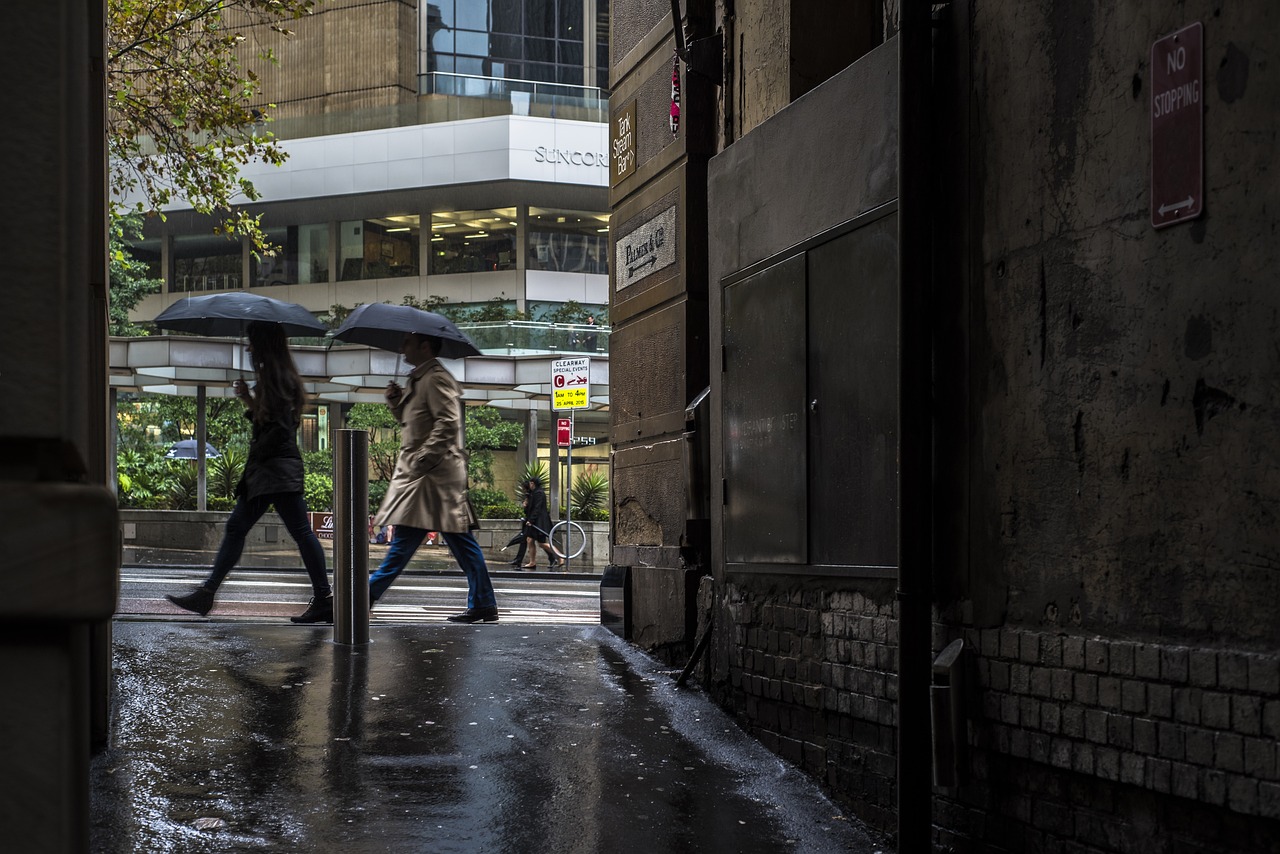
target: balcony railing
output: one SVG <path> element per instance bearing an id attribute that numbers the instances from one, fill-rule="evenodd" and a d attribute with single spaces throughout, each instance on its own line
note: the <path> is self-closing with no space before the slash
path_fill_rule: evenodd
<path id="1" fill-rule="evenodd" d="M 419 75 L 420 97 L 406 103 L 361 109 L 341 110 L 297 116 L 277 115 L 270 121 L 261 125 L 257 132 L 270 132 L 277 139 L 284 140 L 506 115 L 521 115 L 603 123 L 607 120 L 608 96 L 600 88 L 440 72 Z"/>
<path id="2" fill-rule="evenodd" d="M 493 322 L 463 323 L 458 325 L 485 354 L 518 355 L 556 353 L 587 356 L 608 353 L 611 328 L 607 326 L 583 324 L 551 323 L 535 321 L 497 321 Z"/>
<path id="3" fill-rule="evenodd" d="M 437 97 L 427 99 L 427 112 L 431 113 L 431 101 L 442 101 L 434 112 L 445 114 L 427 121 L 453 120 L 491 115 L 523 115 L 600 122 L 607 121 L 608 98 L 599 87 L 581 86 L 443 72 L 433 72 L 419 75 L 420 95 Z M 468 103 L 477 101 L 488 102 L 484 104 Z"/>

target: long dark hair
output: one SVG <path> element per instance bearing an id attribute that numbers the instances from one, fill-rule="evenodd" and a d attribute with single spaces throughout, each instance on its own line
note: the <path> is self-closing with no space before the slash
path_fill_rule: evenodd
<path id="1" fill-rule="evenodd" d="M 250 410 L 255 423 L 261 424 L 278 419 L 297 420 L 305 406 L 306 398 L 303 383 L 288 349 L 287 341 L 281 325 L 267 322 L 251 322 L 247 329 L 253 367 L 257 375 L 257 383 L 248 398 Z"/>

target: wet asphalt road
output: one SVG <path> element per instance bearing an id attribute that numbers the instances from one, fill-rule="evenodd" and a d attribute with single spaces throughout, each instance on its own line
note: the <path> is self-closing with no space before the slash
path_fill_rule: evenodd
<path id="1" fill-rule="evenodd" d="M 881 850 L 804 778 L 751 740 L 699 692 L 675 688 L 671 674 L 600 626 L 373 624 L 368 647 L 333 645 L 332 628 L 258 621 L 116 621 L 112 741 L 92 766 L 92 850 L 96 852 L 340 851 L 345 852 L 871 852 Z"/>

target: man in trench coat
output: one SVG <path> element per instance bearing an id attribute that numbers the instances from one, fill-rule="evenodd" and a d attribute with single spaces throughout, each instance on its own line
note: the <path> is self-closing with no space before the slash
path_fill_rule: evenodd
<path id="1" fill-rule="evenodd" d="M 394 525 L 394 537 L 383 562 L 370 578 L 370 605 L 376 602 L 400 574 L 430 531 L 439 531 L 468 579 L 467 611 L 447 618 L 454 623 L 496 622 L 499 618 L 494 591 L 482 551 L 470 531 L 478 527 L 468 496 L 462 401 L 460 385 L 436 358 L 441 346 L 438 338 L 413 334 L 407 335 L 400 351 L 413 368 L 404 391 L 394 382 L 388 384 L 385 397 L 400 426 L 400 449 L 391 483 L 375 519 L 375 525 Z"/>

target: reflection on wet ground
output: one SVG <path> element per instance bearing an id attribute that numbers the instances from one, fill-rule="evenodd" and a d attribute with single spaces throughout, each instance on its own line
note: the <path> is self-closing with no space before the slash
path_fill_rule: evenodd
<path id="1" fill-rule="evenodd" d="M 669 674 L 600 627 L 375 625 L 366 648 L 334 645 L 328 628 L 235 623 L 130 623 L 115 624 L 115 690 L 111 746 L 92 765 L 94 852 L 334 851 L 525 852 L 777 852 L 876 851 L 877 847 L 805 779 L 740 732 L 725 715 L 697 693 L 675 688 Z"/>

